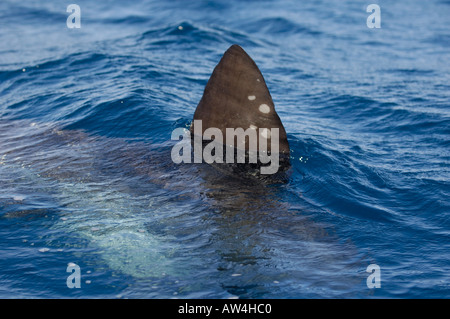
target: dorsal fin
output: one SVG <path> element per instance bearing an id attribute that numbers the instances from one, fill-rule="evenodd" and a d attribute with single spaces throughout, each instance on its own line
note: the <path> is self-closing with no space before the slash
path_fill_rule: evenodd
<path id="1" fill-rule="evenodd" d="M 245 130 L 249 128 L 256 129 L 258 133 L 258 139 L 265 138 L 270 151 L 270 134 L 261 133 L 261 129 L 279 128 L 279 152 L 289 159 L 289 145 L 284 127 L 275 109 L 273 101 L 260 70 L 252 59 L 240 46 L 235 44 L 227 50 L 213 72 L 206 86 L 202 97 L 194 114 L 194 120 L 202 120 L 202 135 L 207 128 L 214 127 L 220 129 L 225 137 L 227 128 L 241 128 Z M 191 132 L 194 133 L 194 125 L 191 125 Z"/>

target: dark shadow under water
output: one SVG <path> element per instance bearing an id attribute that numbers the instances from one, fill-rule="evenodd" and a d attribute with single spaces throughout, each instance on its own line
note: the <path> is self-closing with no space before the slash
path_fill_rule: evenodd
<path id="1" fill-rule="evenodd" d="M 35 180 L 26 180 L 32 186 L 38 180 L 55 183 L 52 196 L 59 203 L 52 232 L 56 232 L 51 242 L 62 242 L 68 237 L 80 237 L 86 240 L 109 268 L 133 280 L 121 294 L 130 297 L 166 297 L 176 288 L 180 297 L 224 297 L 237 296 L 245 298 L 286 297 L 354 296 L 360 294 L 365 278 L 362 257 L 351 243 L 342 243 L 329 226 L 314 222 L 314 214 L 324 213 L 310 205 L 292 188 L 288 177 L 285 181 L 231 176 L 206 164 L 174 164 L 170 159 L 171 142 L 155 145 L 121 139 L 93 136 L 81 131 L 61 130 L 55 125 L 17 121 L 0 123 L 0 157 L 4 167 L 20 167 L 28 170 Z M 43 207 L 40 211 L 23 209 L 17 211 L 4 200 L 2 218 L 26 219 L 29 214 L 37 217 L 48 208 Z M 156 280 L 160 288 L 157 292 L 150 289 Z M 89 254 L 87 247 L 79 247 L 82 254 Z M 169 277 L 180 284 L 165 284 Z M 20 200 L 26 203 L 29 194 Z"/>

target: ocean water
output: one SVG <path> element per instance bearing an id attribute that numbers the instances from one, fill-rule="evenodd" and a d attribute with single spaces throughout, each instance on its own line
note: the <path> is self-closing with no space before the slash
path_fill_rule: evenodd
<path id="1" fill-rule="evenodd" d="M 421 1 L 378 1 L 382 28 L 368 28 L 367 1 L 134 1 L 76 1 L 81 10 L 81 28 L 67 28 L 68 4 L 58 1 L 2 0 L 0 10 L 0 298 L 450 298 L 450 151 L 450 2 L 441 0 Z M 292 165 L 286 182 L 270 183 L 225 176 L 208 165 L 174 164 L 170 158 L 172 130 L 189 126 L 210 74 L 227 48 L 234 43 L 241 45 L 257 63 L 264 76 L 289 139 Z M 68 264 L 80 266 L 80 288 L 68 288 Z M 379 265 L 379 288 L 369 288 L 367 267 L 372 264 Z"/>

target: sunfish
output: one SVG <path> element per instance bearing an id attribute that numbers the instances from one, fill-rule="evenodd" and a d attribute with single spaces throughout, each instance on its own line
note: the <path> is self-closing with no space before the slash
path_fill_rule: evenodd
<path id="1" fill-rule="evenodd" d="M 202 155 L 204 161 L 229 170 L 241 172 L 245 171 L 258 172 L 262 174 L 274 174 L 280 171 L 285 171 L 290 165 L 289 158 L 290 150 L 285 129 L 276 111 L 275 106 L 262 74 L 253 59 L 238 45 L 234 44 L 225 53 L 213 72 L 205 87 L 203 95 L 195 111 L 190 130 L 194 152 L 194 158 Z"/>

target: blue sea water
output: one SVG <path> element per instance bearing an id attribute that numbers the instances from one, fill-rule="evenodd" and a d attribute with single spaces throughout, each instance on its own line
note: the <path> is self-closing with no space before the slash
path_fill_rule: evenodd
<path id="1" fill-rule="evenodd" d="M 0 10 L 0 298 L 450 298 L 450 147 L 450 2 L 441 0 L 421 1 L 377 1 L 381 9 L 381 28 L 367 28 L 367 1 L 132 1 L 76 1 L 81 9 L 81 28 L 70 29 L 66 26 L 68 1 L 2 0 Z M 264 76 L 290 141 L 292 167 L 285 183 L 263 183 L 224 176 L 208 165 L 177 165 L 170 160 L 171 132 L 178 127 L 188 127 L 209 76 L 227 48 L 234 43 L 241 45 L 257 63 Z M 81 288 L 67 288 L 67 267 L 73 263 L 80 267 Z M 368 288 L 369 264 L 380 266 L 380 288 Z"/>

